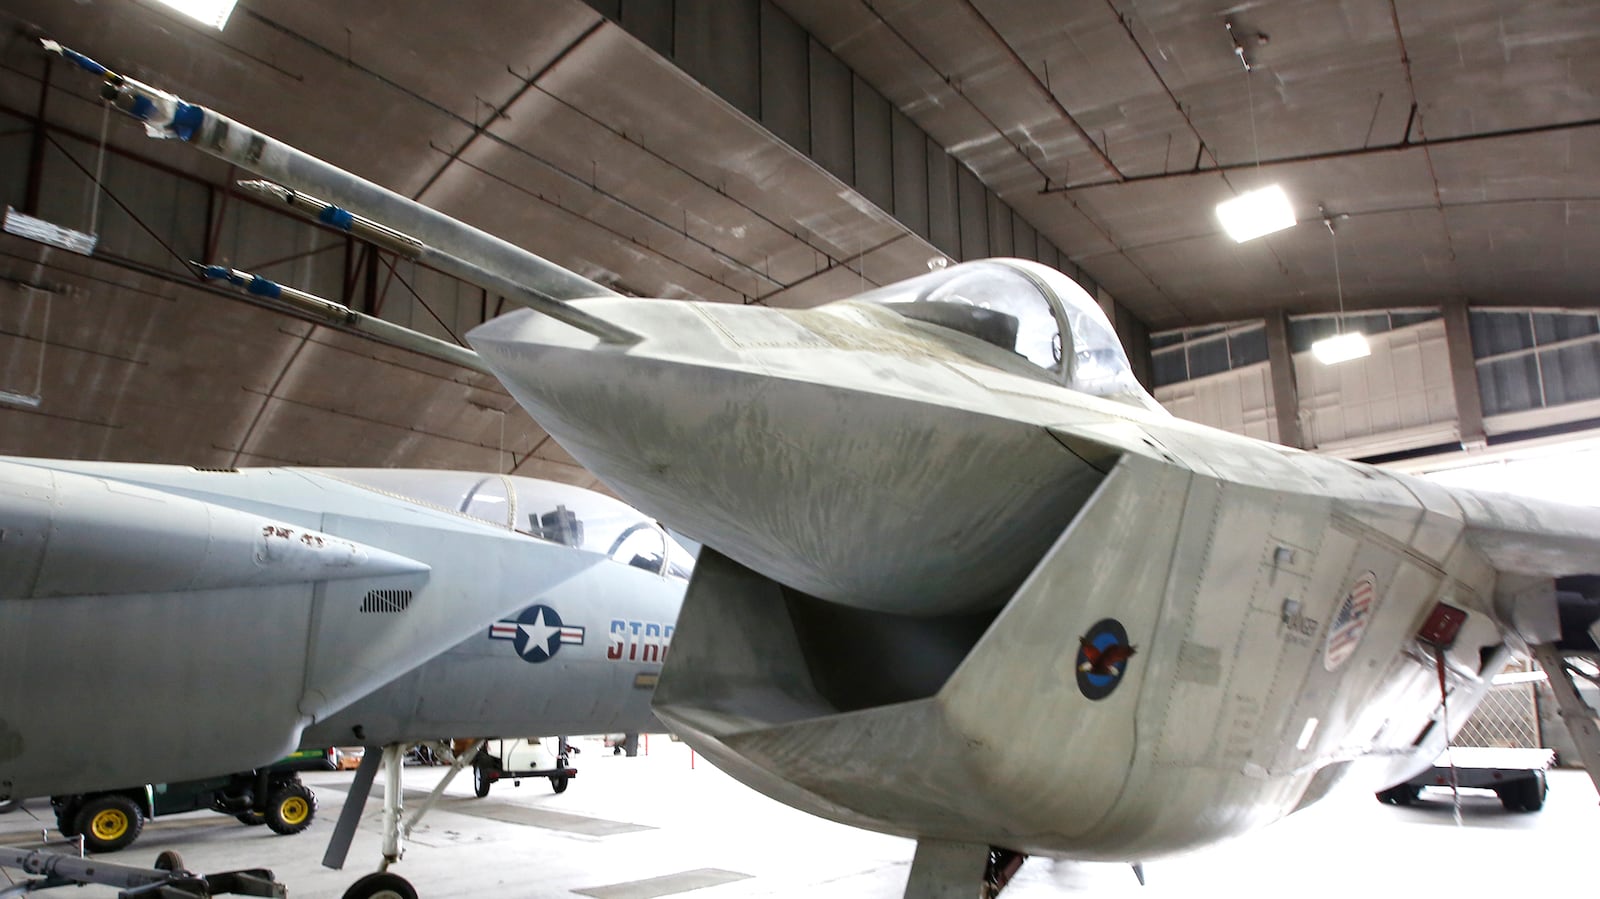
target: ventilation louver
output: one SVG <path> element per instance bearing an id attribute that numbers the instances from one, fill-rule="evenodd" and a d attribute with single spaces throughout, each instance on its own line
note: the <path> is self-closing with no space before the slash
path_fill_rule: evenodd
<path id="1" fill-rule="evenodd" d="M 411 590 L 380 589 L 369 591 L 364 598 L 360 610 L 364 613 L 397 613 L 406 611 L 413 594 Z"/>

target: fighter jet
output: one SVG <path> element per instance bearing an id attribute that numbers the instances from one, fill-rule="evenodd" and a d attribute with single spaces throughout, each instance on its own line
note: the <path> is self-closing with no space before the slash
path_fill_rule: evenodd
<path id="1" fill-rule="evenodd" d="M 357 812 L 334 833 L 340 862 L 380 758 L 391 757 L 394 779 L 405 744 L 457 736 L 654 730 L 648 699 L 667 649 L 692 560 L 658 525 L 617 501 L 577 487 L 522 477 L 450 471 L 279 468 L 206 471 L 185 467 L 12 458 L 0 462 L 0 798 L 81 793 L 258 768 L 302 745 L 363 744 L 377 747 L 345 806 Z M 399 788 L 385 796 L 387 861 L 399 860 Z"/>
<path id="2" fill-rule="evenodd" d="M 419 726 L 431 737 L 489 732 L 497 724 L 522 730 L 539 718 L 554 732 L 602 730 L 643 718 L 643 697 L 621 687 L 635 672 L 602 668 L 612 618 L 671 622 L 681 586 L 661 585 L 668 557 L 681 573 L 685 557 L 655 526 L 614 500 L 574 487 L 520 477 L 443 471 L 275 468 L 205 471 L 187 467 L 0 458 L 0 709 L 0 798 L 79 792 L 244 770 L 270 762 L 298 746 L 308 725 L 344 743 L 362 742 L 330 717 L 366 696 L 340 720 L 380 742 L 397 742 Z M 473 679 L 499 673 L 498 656 L 553 659 L 543 703 L 489 718 L 491 685 Z M 457 657 L 448 677 L 432 680 L 466 702 L 446 714 L 447 698 L 400 677 L 453 646 Z M 496 622 L 537 605 L 553 623 L 562 609 L 569 619 L 555 635 L 516 623 L 505 641 Z M 115 752 L 105 748 L 106 733 L 118 734 Z M 600 709 L 585 719 L 574 707 Z"/>
<path id="3" fill-rule="evenodd" d="M 521 509 L 551 509 L 530 515 L 525 532 L 614 563 L 593 565 L 530 593 L 536 601 L 485 625 L 447 651 L 303 730 L 301 746 L 367 746 L 322 864 L 341 869 L 380 763 L 385 771 L 382 867 L 353 884 L 345 899 L 411 889 L 387 868 L 404 856 L 404 840 L 458 773 L 473 764 L 482 738 L 531 734 L 641 733 L 664 730 L 651 711 L 650 698 L 669 647 L 694 558 L 659 526 L 620 502 L 582 488 L 522 477 L 502 478 L 455 472 L 366 470 L 356 476 L 363 484 L 444 508 L 466 508 L 499 521 Z M 404 820 L 400 776 L 405 749 L 419 743 L 436 743 L 452 763 L 429 797 Z M 463 752 L 450 752 L 450 740 L 465 737 L 480 738 Z"/>
<path id="4" fill-rule="evenodd" d="M 527 310 L 479 326 L 467 338 L 522 405 L 578 459 L 627 499 L 705 543 L 655 700 L 658 715 L 707 757 L 756 789 L 823 817 L 919 840 L 907 896 L 928 896 L 964 880 L 998 883 L 1019 854 L 1134 862 L 1183 851 L 1269 823 L 1317 800 L 1340 780 L 1378 790 L 1428 766 L 1509 660 L 1541 646 L 1586 639 L 1596 606 L 1584 595 L 1600 565 L 1600 511 L 1458 489 L 1205 428 L 1167 416 L 1137 385 L 1103 313 L 1068 277 L 1033 262 L 1006 259 L 965 263 L 802 312 L 702 303 L 603 298 L 573 304 L 640 337 L 621 348 Z M 1587 612 L 1563 633 L 1560 613 Z"/>
<path id="5" fill-rule="evenodd" d="M 1135 382 L 1117 338 L 1095 302 L 1064 274 L 1025 260 L 972 261 L 805 311 L 622 297 L 546 276 L 551 264 L 525 253 L 499 266 L 503 244 L 209 111 L 117 76 L 107 93 L 157 136 L 181 139 L 277 182 L 289 203 L 339 222 L 362 217 L 423 236 L 434 254 L 484 263 L 455 270 L 490 287 L 540 271 L 530 307 L 476 328 L 467 338 L 520 402 L 558 442 L 627 501 L 704 544 L 654 700 L 657 714 L 713 762 L 767 795 L 834 820 L 918 839 L 907 896 L 942 896 L 1002 884 L 1023 854 L 1133 862 L 1191 849 L 1277 820 L 1316 801 L 1340 781 L 1385 787 L 1430 764 L 1509 658 L 1587 635 L 1563 632 L 1560 611 L 1594 608 L 1583 593 L 1600 567 L 1600 512 L 1463 490 L 1212 430 L 1167 416 Z"/>

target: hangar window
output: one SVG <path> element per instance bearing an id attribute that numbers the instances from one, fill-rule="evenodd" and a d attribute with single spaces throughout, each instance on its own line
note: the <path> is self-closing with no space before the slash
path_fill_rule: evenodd
<path id="1" fill-rule="evenodd" d="M 1309 352 L 1314 343 L 1343 331 L 1374 335 L 1441 318 L 1442 314 L 1437 308 L 1415 308 L 1346 314 L 1341 317 L 1333 314 L 1322 314 L 1291 317 L 1288 325 L 1290 346 L 1293 353 Z"/>
<path id="2" fill-rule="evenodd" d="M 1267 361 L 1267 348 L 1264 323 L 1258 321 L 1163 332 L 1151 337 L 1154 383 L 1157 388 L 1258 364 Z"/>
<path id="3" fill-rule="evenodd" d="M 1557 310 L 1472 309 L 1468 315 L 1484 415 L 1489 416 L 1547 408 L 1575 402 L 1600 399 L 1600 317 L 1594 313 Z"/>

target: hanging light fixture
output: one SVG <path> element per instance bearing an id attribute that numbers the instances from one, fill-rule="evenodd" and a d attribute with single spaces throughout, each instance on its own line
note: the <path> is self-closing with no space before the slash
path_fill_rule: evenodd
<path id="1" fill-rule="evenodd" d="M 1274 183 L 1254 190 L 1247 191 L 1216 206 L 1216 215 L 1226 233 L 1239 243 L 1292 227 L 1297 223 L 1294 212 L 1287 195 L 1279 184 Z M 1253 68 L 1243 44 L 1236 35 L 1231 20 L 1224 23 L 1234 44 L 1234 53 L 1243 65 L 1247 89 L 1247 101 L 1258 176 L 1261 170 L 1261 160 L 1253 108 L 1253 88 L 1250 76 Z M 1258 33 L 1255 38 L 1258 43 L 1266 43 L 1266 35 Z"/>
<path id="2" fill-rule="evenodd" d="M 1346 333 L 1341 330 L 1344 308 L 1337 244 L 1337 236 L 1333 220 L 1319 207 L 1323 215 L 1323 222 L 1329 232 L 1332 243 L 1334 266 L 1339 309 L 1336 319 L 1336 335 L 1313 342 L 1311 349 L 1314 356 L 1326 366 L 1369 356 L 1371 351 L 1366 336 L 1358 330 Z"/>
<path id="3" fill-rule="evenodd" d="M 1224 229 L 1235 241 L 1240 243 L 1294 226 L 1297 222 L 1287 196 L 1278 183 L 1247 192 L 1217 205 L 1216 214 Z"/>

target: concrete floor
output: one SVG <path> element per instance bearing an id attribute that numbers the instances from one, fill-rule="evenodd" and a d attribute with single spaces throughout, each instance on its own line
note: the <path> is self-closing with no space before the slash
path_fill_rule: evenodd
<path id="1" fill-rule="evenodd" d="M 419 827 L 397 872 L 413 881 L 422 897 L 594 897 L 598 899 L 639 899 L 672 894 L 706 897 L 900 897 L 907 875 L 913 843 L 832 824 L 789 809 L 742 787 L 666 737 L 654 736 L 648 757 L 616 758 L 596 743 L 580 742 L 579 778 L 559 797 L 542 781 L 497 784 L 487 799 L 474 799 L 464 776 Z M 1448 793 L 1429 792 L 1418 808 L 1383 807 L 1366 794 L 1339 794 L 1273 827 L 1211 849 L 1145 864 L 1148 885 L 1141 888 L 1127 866 L 1030 860 L 1003 895 L 1008 899 L 1075 896 L 1128 897 L 1256 896 L 1279 895 L 1346 897 L 1371 894 L 1510 895 L 1557 887 L 1590 894 L 1600 873 L 1593 852 L 1600 819 L 1596 793 L 1583 772 L 1556 771 L 1544 812 L 1507 815 L 1491 794 L 1465 794 L 1458 827 Z M 103 860 L 148 866 L 162 849 L 178 850 L 189 868 L 208 872 L 247 867 L 270 867 L 295 897 L 335 897 L 379 860 L 379 803 L 370 801 L 345 871 L 330 871 L 318 865 L 352 772 L 306 774 L 319 799 L 318 817 L 307 832 L 287 838 L 205 811 L 151 821 L 135 845 Z M 0 845 L 23 846 L 39 838 L 30 814 L 52 823 L 47 802 L 35 800 L 0 819 Z M 414 806 L 445 769 L 406 768 L 407 804 Z M 90 899 L 115 895 L 108 887 L 70 893 Z"/>

